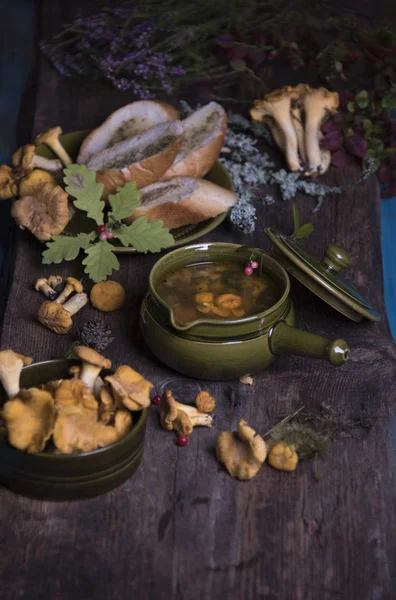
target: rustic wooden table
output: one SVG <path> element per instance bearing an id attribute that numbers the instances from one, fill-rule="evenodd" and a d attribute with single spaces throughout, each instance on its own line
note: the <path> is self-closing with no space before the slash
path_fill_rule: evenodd
<path id="1" fill-rule="evenodd" d="M 115 276 L 126 288 L 127 300 L 121 310 L 105 317 L 116 337 L 107 352 L 114 364 L 128 363 L 154 382 L 157 393 L 170 386 L 177 397 L 190 403 L 199 389 L 209 389 L 217 400 L 217 428 L 195 431 L 187 448 L 177 448 L 174 436 L 160 428 L 157 408 L 150 407 L 143 462 L 136 475 L 115 491 L 91 500 L 60 503 L 41 502 L 20 497 L 0 487 L 1 552 L 0 557 L 1 599 L 131 598 L 226 599 L 325 600 L 334 598 L 368 600 L 394 598 L 396 580 L 395 441 L 393 436 L 396 378 L 396 353 L 389 334 L 383 303 L 378 191 L 375 178 L 339 197 L 328 198 L 319 212 L 312 215 L 313 199 L 301 196 L 296 201 L 303 219 L 313 221 L 315 230 L 305 247 L 320 254 L 329 242 L 341 243 L 353 258 L 346 278 L 360 289 L 384 316 L 382 323 L 352 323 L 293 281 L 292 290 L 299 326 L 329 337 L 348 339 L 353 353 L 349 362 L 338 370 L 323 362 L 283 355 L 247 387 L 237 381 L 215 383 L 188 379 L 162 366 L 144 346 L 138 327 L 139 304 L 147 288 L 148 274 L 158 256 L 121 256 L 121 269 Z M 214 454 L 216 435 L 220 429 L 232 429 L 242 417 L 263 433 L 282 415 L 302 406 L 316 409 L 323 401 L 350 418 L 363 411 L 374 420 L 372 429 L 358 439 L 345 438 L 335 441 L 322 459 L 301 464 L 294 474 L 283 474 L 265 465 L 254 480 L 241 483 L 231 478 L 217 462 Z M 32 286 L 37 277 L 55 270 L 41 265 L 41 246 L 25 232 L 17 232 L 8 260 L 8 275 L 3 282 L 4 318 L 1 333 L 1 349 L 11 348 L 34 357 L 37 362 L 64 353 L 74 335 L 56 336 L 38 324 L 36 316 L 41 299 Z M 61 77 L 40 58 L 33 134 L 60 123 L 65 132 L 96 126 L 112 111 L 129 101 L 128 94 L 102 93 Z M 262 230 L 267 224 L 289 232 L 292 227 L 291 206 L 280 201 L 271 207 L 260 207 L 255 235 L 244 236 L 223 225 L 203 240 L 227 240 L 266 248 L 270 246 Z M 45 4 L 44 35 L 49 35 L 73 12 L 49 1 Z M 328 180 L 340 184 L 353 178 L 354 169 L 329 173 Z M 98 314 L 90 307 L 77 314 L 75 327 Z M 57 270 L 66 275 L 79 273 L 77 265 L 64 263 Z"/>

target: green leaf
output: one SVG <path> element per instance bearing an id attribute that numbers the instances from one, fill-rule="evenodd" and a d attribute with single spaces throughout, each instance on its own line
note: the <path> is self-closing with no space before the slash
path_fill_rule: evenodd
<path id="1" fill-rule="evenodd" d="M 366 118 L 364 119 L 363 120 L 363 127 L 366 133 L 370 133 L 371 132 L 373 128 L 373 124 L 371 120 Z"/>
<path id="2" fill-rule="evenodd" d="M 296 204 L 293 203 L 292 207 L 293 209 L 294 230 L 294 234 L 299 228 L 300 226 L 300 218 L 298 210 Z"/>
<path id="3" fill-rule="evenodd" d="M 42 254 L 43 258 L 42 263 L 45 264 L 59 263 L 65 260 L 72 260 L 77 257 L 81 249 L 85 249 L 96 237 L 97 233 L 94 232 L 90 233 L 82 233 L 74 237 L 62 235 L 53 236 L 52 240 L 46 243 L 47 249 Z"/>
<path id="4" fill-rule="evenodd" d="M 354 113 L 356 109 L 355 106 L 354 102 L 350 102 L 352 101 L 348 102 L 347 107 L 348 112 Z"/>
<path id="5" fill-rule="evenodd" d="M 231 67 L 234 71 L 245 71 L 247 67 L 246 61 L 239 59 L 235 60 L 231 60 L 229 63 Z"/>
<path id="6" fill-rule="evenodd" d="M 113 230 L 114 236 L 118 238 L 124 246 L 133 246 L 137 251 L 146 253 L 148 251 L 153 252 L 157 252 L 174 244 L 174 239 L 167 228 L 164 228 L 162 220 L 147 221 L 147 217 L 141 216 L 128 226 L 124 225 L 119 229 Z"/>
<path id="7" fill-rule="evenodd" d="M 362 109 L 366 108 L 369 104 L 369 99 L 367 91 L 364 90 L 357 94 L 354 101 L 357 106 Z"/>
<path id="8" fill-rule="evenodd" d="M 384 96 L 381 101 L 381 107 L 389 111 L 395 108 L 396 104 L 395 98 L 392 93 L 393 92 L 389 92 L 384 95 Z"/>
<path id="9" fill-rule="evenodd" d="M 133 209 L 140 205 L 140 193 L 136 188 L 136 182 L 128 182 L 122 187 L 117 189 L 117 193 L 109 195 L 108 199 L 112 210 L 109 214 L 109 217 L 113 217 L 116 221 L 120 221 L 125 218 L 130 216 Z"/>
<path id="10" fill-rule="evenodd" d="M 82 264 L 86 266 L 85 271 L 94 282 L 99 282 L 105 280 L 107 276 L 111 275 L 112 271 L 119 269 L 119 262 L 114 252 L 114 247 L 106 241 L 100 241 L 91 245 L 85 249 L 86 256 L 82 262 Z"/>
<path id="11" fill-rule="evenodd" d="M 302 239 L 309 236 L 313 231 L 313 227 L 312 223 L 305 223 L 295 231 L 295 235 L 294 233 L 296 239 Z"/>
<path id="12" fill-rule="evenodd" d="M 73 202 L 77 208 L 86 212 L 88 217 L 92 219 L 99 225 L 103 224 L 103 211 L 106 204 L 101 200 L 104 184 L 96 182 L 96 171 L 89 171 L 85 165 L 73 164 L 64 169 L 65 176 L 64 179 L 66 192 L 75 198 Z"/>

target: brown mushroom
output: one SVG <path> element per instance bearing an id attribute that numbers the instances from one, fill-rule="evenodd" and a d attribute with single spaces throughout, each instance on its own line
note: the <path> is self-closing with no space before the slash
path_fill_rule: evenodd
<path id="1" fill-rule="evenodd" d="M 91 391 L 82 380 L 74 378 L 75 379 L 69 379 L 63 380 L 56 390 L 55 393 L 55 404 L 58 409 L 62 409 L 62 407 L 71 405 L 83 407 L 97 412 L 99 406 Z"/>
<path id="2" fill-rule="evenodd" d="M 17 186 L 17 182 L 14 174 L 12 168 L 5 164 L 0 166 L 0 200 L 4 200 L 12 198 L 17 196 L 18 192 Z"/>
<path id="3" fill-rule="evenodd" d="M 43 170 L 56 172 L 62 170 L 62 164 L 58 159 L 53 160 L 42 157 L 35 154 L 36 147 L 32 144 L 27 144 L 18 149 L 12 156 L 12 164 L 15 171 L 23 176 L 31 172 L 36 168 L 43 169 Z"/>
<path id="4" fill-rule="evenodd" d="M 160 419 L 162 427 L 169 431 L 174 430 L 180 435 L 190 436 L 195 426 L 203 426 L 212 427 L 213 421 L 213 415 L 201 412 L 194 406 L 182 404 L 176 401 L 172 394 L 171 390 L 165 390 L 160 403 Z"/>
<path id="5" fill-rule="evenodd" d="M 97 411 L 81 402 L 75 401 L 75 396 L 72 390 L 68 402 L 67 399 L 67 393 L 65 389 L 65 394 L 56 421 L 53 433 L 53 438 L 55 446 L 63 453 L 68 454 L 77 451 L 88 452 L 115 442 L 123 437 L 130 429 L 132 422 L 132 418 L 130 414 L 127 410 L 121 410 L 117 412 L 115 419 L 114 426 L 107 426 L 97 420 L 98 415 Z M 79 385 L 87 389 L 84 383 L 79 380 Z M 78 380 L 73 380 L 75 385 Z M 93 398 L 92 394 L 89 395 Z"/>
<path id="6" fill-rule="evenodd" d="M 55 299 L 57 295 L 56 291 L 49 285 L 48 280 L 44 278 L 41 278 L 36 281 L 35 286 L 35 290 L 40 292 L 46 297 L 51 300 L 55 300 Z"/>
<path id="7" fill-rule="evenodd" d="M 39 134 L 35 139 L 36 145 L 45 144 L 51 148 L 52 150 L 59 158 L 65 166 L 72 163 L 72 161 L 65 149 L 60 142 L 59 138 L 62 133 L 61 127 L 57 126 L 49 129 L 43 133 Z"/>
<path id="8" fill-rule="evenodd" d="M 82 367 L 80 375 L 80 380 L 84 382 L 90 390 L 94 390 L 95 383 L 98 376 L 102 369 L 107 369 L 111 368 L 111 361 L 100 354 L 91 348 L 81 345 L 77 345 L 73 350 L 74 355 L 82 361 Z"/>
<path id="9" fill-rule="evenodd" d="M 15 396 L 19 393 L 20 387 L 19 381 L 21 372 L 23 367 L 32 363 L 33 359 L 17 353 L 10 349 L 8 349 L 0 352 L 0 381 L 7 394 L 8 398 L 11 398 Z"/>
<path id="10" fill-rule="evenodd" d="M 116 414 L 119 407 L 118 407 L 112 394 L 110 386 L 104 385 L 100 390 L 99 418 L 103 423 L 108 424 L 113 422 Z"/>
<path id="11" fill-rule="evenodd" d="M 69 222 L 68 201 L 68 194 L 59 186 L 54 186 L 50 183 L 44 183 L 33 196 L 25 196 L 21 199 L 14 202 L 11 208 L 11 214 L 14 218 L 18 226 L 22 229 L 26 228 L 32 232 L 40 241 L 48 241 L 55 235 L 61 234 Z"/>
<path id="12" fill-rule="evenodd" d="M 56 411 L 53 397 L 48 391 L 37 388 L 32 388 L 25 390 L 20 390 L 19 395 L 11 400 L 7 401 L 3 408 L 3 418 L 6 426 L 9 443 L 20 450 L 25 450 L 29 453 L 37 453 L 42 451 L 52 434 L 56 417 Z"/>
<path id="13" fill-rule="evenodd" d="M 56 186 L 56 182 L 52 175 L 46 171 L 38 169 L 36 169 L 18 181 L 18 194 L 20 198 L 37 194 L 41 186 L 45 183 L 49 183 L 54 186 Z"/>
<path id="14" fill-rule="evenodd" d="M 66 279 L 66 284 L 63 290 L 59 295 L 55 301 L 59 304 L 63 304 L 68 297 L 74 292 L 79 293 L 83 293 L 83 287 L 80 281 L 71 276 Z"/>
<path id="15" fill-rule="evenodd" d="M 271 449 L 268 457 L 268 461 L 270 465 L 276 469 L 290 472 L 295 470 L 297 466 L 299 458 L 294 446 L 288 444 L 284 441 L 280 441 L 274 445 Z"/>
<path id="16" fill-rule="evenodd" d="M 245 420 L 240 420 L 238 424 L 237 432 L 222 432 L 218 435 L 216 445 L 216 452 L 218 460 L 224 464 L 231 476 L 241 480 L 245 480 L 253 478 L 260 469 L 266 458 L 267 454 L 267 446 L 263 438 L 259 435 L 249 426 Z"/>
<path id="17" fill-rule="evenodd" d="M 127 365 L 122 365 L 115 371 L 114 375 L 105 377 L 105 379 L 111 386 L 116 403 L 121 404 L 121 403 L 131 411 L 139 411 L 150 405 L 150 391 L 153 387 L 152 383 L 146 380 L 143 376 Z"/>
<path id="18" fill-rule="evenodd" d="M 195 404 L 197 407 L 199 412 L 204 413 L 210 413 L 214 411 L 216 404 L 215 400 L 208 391 L 204 390 L 198 393 L 195 400 Z"/>
<path id="19" fill-rule="evenodd" d="M 50 275 L 48 278 L 48 284 L 55 290 L 59 285 L 63 283 L 63 277 L 59 275 Z"/>
<path id="20" fill-rule="evenodd" d="M 63 305 L 60 304 L 55 301 L 51 302 L 47 301 L 42 304 L 39 309 L 38 316 L 39 322 L 52 331 L 59 334 L 65 334 L 70 330 L 73 324 L 71 317 L 78 312 L 81 308 L 87 304 L 88 300 L 87 294 L 82 293 L 80 294 L 76 294 Z"/>
<path id="21" fill-rule="evenodd" d="M 92 306 L 103 312 L 109 312 L 117 310 L 121 307 L 125 299 L 125 291 L 122 285 L 114 281 L 108 280 L 95 284 L 92 288 L 90 294 L 90 299 Z"/>

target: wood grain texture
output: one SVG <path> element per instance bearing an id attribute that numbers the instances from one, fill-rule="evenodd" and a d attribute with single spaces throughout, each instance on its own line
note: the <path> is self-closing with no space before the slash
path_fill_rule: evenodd
<path id="1" fill-rule="evenodd" d="M 149 271 L 158 256 L 120 256 L 121 269 L 113 278 L 124 285 L 128 296 L 121 311 L 103 316 L 117 337 L 107 351 L 114 364 L 128 363 L 154 382 L 157 394 L 168 386 L 181 401 L 192 402 L 199 389 L 208 389 L 218 401 L 216 428 L 195 430 L 187 448 L 177 448 L 174 435 L 160 428 L 157 408 L 150 408 L 144 457 L 138 473 L 117 490 L 92 500 L 52 503 L 24 499 L 0 487 L 0 509 L 2 548 L 0 555 L 1 599 L 64 600 L 75 598 L 121 599 L 172 598 L 180 600 L 213 599 L 328 600 L 338 599 L 380 600 L 393 598 L 396 582 L 396 551 L 395 452 L 390 433 L 396 397 L 396 355 L 385 318 L 380 324 L 352 323 L 293 281 L 292 292 L 299 326 L 328 337 L 343 337 L 351 343 L 352 359 L 339 370 L 319 361 L 283 355 L 257 377 L 251 387 L 237 382 L 215 383 L 188 379 L 162 366 L 145 347 L 138 329 L 139 306 L 147 287 Z M 251 482 L 236 482 L 225 472 L 214 456 L 217 431 L 235 428 L 239 418 L 244 418 L 261 433 L 267 431 L 281 415 L 302 406 L 315 409 L 324 401 L 349 417 L 363 410 L 376 419 L 374 428 L 360 439 L 344 439 L 334 442 L 324 458 L 300 465 L 294 474 L 282 474 L 265 465 Z M 384 315 L 379 220 L 379 198 L 375 178 L 341 196 L 327 199 L 319 213 L 312 214 L 314 200 L 300 196 L 296 201 L 303 221 L 312 220 L 315 230 L 304 246 L 320 255 L 329 242 L 342 243 L 353 259 L 345 277 L 373 301 L 374 307 Z M 54 267 L 41 266 L 41 245 L 24 232 L 18 232 L 13 254 L 15 266 L 1 334 L 1 346 L 31 355 L 38 361 L 63 354 L 82 322 L 99 314 L 89 306 L 75 317 L 75 328 L 67 337 L 53 334 L 37 324 L 36 315 L 42 297 L 32 289 L 36 277 L 54 272 L 77 275 L 78 266 L 68 263 Z M 99 95 L 75 82 L 62 79 L 41 60 L 34 134 L 51 125 L 61 124 L 65 132 L 97 125 L 108 113 L 128 102 L 127 95 L 110 93 Z M 269 225 L 288 232 L 292 229 L 291 205 L 278 201 L 273 207 L 260 207 L 255 235 L 245 236 L 224 225 L 202 239 L 240 242 L 263 248 L 270 247 L 262 230 Z M 44 35 L 56 30 L 60 21 L 67 21 L 78 2 L 56 3 L 44 1 Z M 340 184 L 356 176 L 354 168 L 329 174 L 328 180 Z M 102 2 L 87 2 L 83 7 L 100 6 Z"/>

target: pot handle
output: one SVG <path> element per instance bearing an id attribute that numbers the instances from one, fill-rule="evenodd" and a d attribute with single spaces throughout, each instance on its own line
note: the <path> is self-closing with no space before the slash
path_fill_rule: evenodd
<path id="1" fill-rule="evenodd" d="M 293 327 L 282 321 L 276 324 L 271 330 L 269 336 L 270 349 L 273 355 L 277 355 L 286 352 L 297 355 L 328 360 L 333 366 L 338 366 L 344 364 L 350 357 L 350 349 L 347 342 L 341 339 L 329 340 L 318 335 L 314 334 Z"/>

